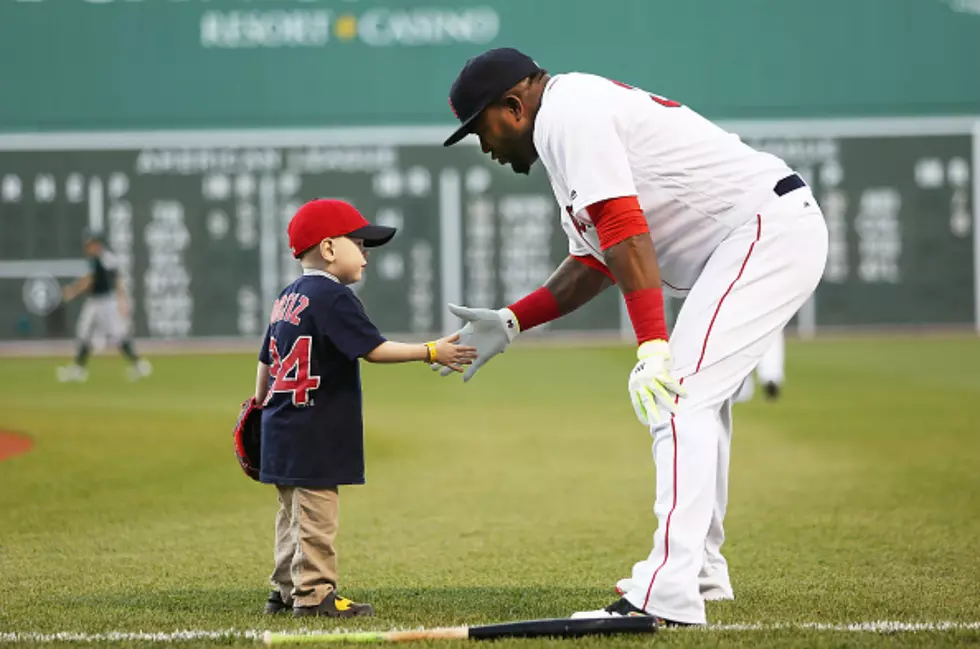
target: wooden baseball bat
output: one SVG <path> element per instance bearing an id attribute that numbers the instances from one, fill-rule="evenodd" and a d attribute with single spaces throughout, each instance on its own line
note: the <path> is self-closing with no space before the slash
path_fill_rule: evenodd
<path id="1" fill-rule="evenodd" d="M 636 616 L 616 618 L 572 619 L 566 618 L 542 619 L 476 626 L 464 626 L 405 631 L 338 632 L 301 634 L 265 632 L 263 640 L 267 646 L 283 644 L 354 643 L 408 642 L 415 641 L 453 639 L 488 640 L 504 638 L 571 637 L 599 635 L 653 633 L 657 631 L 658 621 L 655 617 Z"/>

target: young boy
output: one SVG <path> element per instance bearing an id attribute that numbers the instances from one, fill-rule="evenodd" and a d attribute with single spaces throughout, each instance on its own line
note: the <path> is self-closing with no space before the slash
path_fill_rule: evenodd
<path id="1" fill-rule="evenodd" d="M 130 363 L 128 374 L 131 381 L 148 376 L 152 370 L 151 363 L 136 354 L 126 321 L 130 312 L 130 303 L 121 279 L 118 275 L 118 264 L 116 258 L 105 246 L 102 233 L 87 230 L 84 237 L 84 250 L 89 266 L 89 273 L 63 289 L 63 299 L 66 304 L 81 295 L 87 294 L 77 324 L 78 345 L 74 363 L 56 368 L 58 380 L 62 382 L 85 382 L 89 376 L 86 366 L 95 334 L 98 329 L 112 342 L 118 345 L 120 351 Z"/>
<path id="2" fill-rule="evenodd" d="M 303 275 L 283 290 L 273 308 L 269 326 L 259 355 L 255 399 L 262 407 L 260 482 L 276 485 L 280 506 L 276 521 L 275 568 L 270 580 L 273 586 L 264 611 L 269 615 L 292 609 L 293 617 L 317 616 L 344 617 L 373 615 L 372 605 L 352 602 L 337 594 L 338 574 L 334 541 L 338 527 L 338 486 L 364 483 L 362 404 L 358 358 L 378 363 L 417 361 L 436 362 L 458 371 L 475 357 L 476 348 L 453 344 L 458 335 L 423 344 L 409 344 L 387 341 L 367 317 L 360 302 L 347 285 L 360 280 L 367 256 L 365 249 L 385 244 L 394 236 L 395 228 L 369 224 L 354 207 L 342 201 L 321 199 L 304 204 L 290 221 L 287 232 L 291 251 L 303 266 Z"/>

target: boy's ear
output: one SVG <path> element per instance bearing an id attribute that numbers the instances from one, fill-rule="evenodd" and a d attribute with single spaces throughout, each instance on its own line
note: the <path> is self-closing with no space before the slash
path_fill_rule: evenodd
<path id="1" fill-rule="evenodd" d="M 323 239 L 319 245 L 319 252 L 326 262 L 332 262 L 335 258 L 335 251 L 332 239 Z"/>

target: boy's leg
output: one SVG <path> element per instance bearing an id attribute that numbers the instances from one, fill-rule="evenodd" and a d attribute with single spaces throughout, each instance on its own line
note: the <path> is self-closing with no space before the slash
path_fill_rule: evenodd
<path id="1" fill-rule="evenodd" d="M 292 597 L 295 606 L 305 607 L 316 606 L 337 588 L 337 559 L 334 544 L 338 528 L 339 506 L 338 492 L 336 488 L 317 489 L 295 488 L 291 511 L 294 548 L 291 565 L 291 577 L 293 585 Z"/>
<path id="2" fill-rule="evenodd" d="M 311 489 L 297 488 L 292 502 L 293 529 L 297 539 L 291 570 L 293 584 L 294 617 L 318 616 L 339 617 L 370 616 L 374 611 L 370 604 L 356 603 L 337 595 L 337 560 L 334 542 L 338 527 L 339 502 L 337 487 L 322 489 Z"/>
<path id="3" fill-rule="evenodd" d="M 292 523 L 292 504 L 295 487 L 277 486 L 279 509 L 276 516 L 275 528 L 276 532 L 274 552 L 275 567 L 270 579 L 272 587 L 279 597 L 284 607 L 291 606 L 293 585 L 291 574 L 291 566 L 296 547 Z M 266 612 L 274 612 L 269 610 L 275 604 L 270 596 L 270 601 Z"/>

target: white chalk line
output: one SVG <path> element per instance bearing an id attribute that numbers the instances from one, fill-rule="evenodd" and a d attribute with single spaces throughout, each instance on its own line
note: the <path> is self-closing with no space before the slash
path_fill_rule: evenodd
<path id="1" fill-rule="evenodd" d="M 137 641 L 154 642 L 183 642 L 201 640 L 233 640 L 238 639 L 261 640 L 265 630 L 249 630 L 227 629 L 223 630 L 181 630 L 170 632 L 135 632 L 115 631 L 100 633 L 63 632 L 53 633 L 23 632 L 0 632 L 0 643 L 29 642 L 55 642 L 78 643 Z M 845 624 L 809 623 L 769 623 L 715 624 L 696 630 L 702 632 L 790 631 L 855 632 L 888 634 L 893 633 L 911 633 L 966 630 L 980 630 L 980 622 L 958 622 L 948 621 L 917 623 L 890 621 L 875 621 Z M 325 633 L 321 630 L 309 631 L 300 629 L 287 631 L 291 633 Z M 348 629 L 339 633 L 356 631 Z"/>

